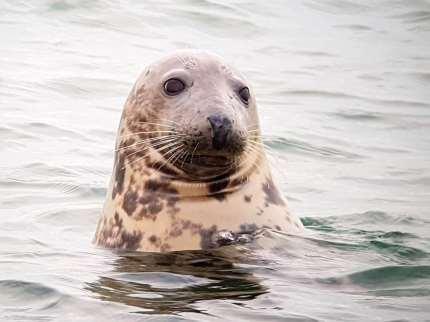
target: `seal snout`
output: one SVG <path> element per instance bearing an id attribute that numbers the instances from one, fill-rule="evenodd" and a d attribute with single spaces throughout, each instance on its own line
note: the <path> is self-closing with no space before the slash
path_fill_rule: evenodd
<path id="1" fill-rule="evenodd" d="M 209 122 L 212 130 L 212 145 L 214 149 L 219 150 L 226 148 L 230 145 L 232 130 L 232 124 L 231 120 L 227 117 L 220 115 L 212 115 L 207 118 Z"/>

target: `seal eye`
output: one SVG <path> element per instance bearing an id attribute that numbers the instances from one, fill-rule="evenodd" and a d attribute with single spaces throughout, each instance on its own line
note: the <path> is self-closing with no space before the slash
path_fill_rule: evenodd
<path id="1" fill-rule="evenodd" d="M 168 79 L 164 84 L 164 90 L 167 95 L 172 96 L 177 95 L 185 89 L 185 84 L 180 79 L 174 78 L 170 78 L 172 79 Z"/>
<path id="2" fill-rule="evenodd" d="M 243 87 L 243 88 L 238 91 L 240 92 L 238 92 L 241 99 L 246 105 L 248 105 L 250 97 L 249 87 Z"/>

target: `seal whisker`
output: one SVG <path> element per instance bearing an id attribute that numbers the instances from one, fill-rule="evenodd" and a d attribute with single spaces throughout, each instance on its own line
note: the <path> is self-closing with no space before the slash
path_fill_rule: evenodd
<path id="1" fill-rule="evenodd" d="M 144 121 L 140 121 L 135 123 L 142 124 L 155 125 L 168 127 L 172 128 L 176 127 L 174 125 L 170 124 L 166 124 L 151 122 Z"/>
<path id="2" fill-rule="evenodd" d="M 173 134 L 164 134 L 166 135 L 161 135 L 152 137 L 148 137 L 137 140 L 133 143 L 133 144 L 147 141 L 160 139 L 171 138 L 177 138 L 181 137 L 181 136 Z"/>
<path id="3" fill-rule="evenodd" d="M 253 152 L 255 151 L 250 147 L 246 147 L 248 148 L 244 151 L 242 156 L 236 160 L 237 166 L 239 169 L 248 159 L 248 157 L 252 151 Z"/>
<path id="4" fill-rule="evenodd" d="M 175 125 L 181 125 L 179 123 L 172 120 L 158 118 L 158 120 L 166 122 L 169 122 Z"/>
<path id="5" fill-rule="evenodd" d="M 269 154 L 273 154 L 277 152 L 273 149 L 273 148 L 263 141 L 250 140 L 249 142 L 253 144 L 257 145 L 266 150 Z"/>
<path id="6" fill-rule="evenodd" d="M 165 145 L 170 143 L 176 140 L 174 137 L 173 139 L 165 140 L 160 142 L 156 142 L 152 144 L 148 145 L 141 149 L 130 153 L 125 155 L 128 157 L 132 156 L 132 155 L 140 153 L 151 148 L 151 147 L 155 149 L 159 146 L 161 145 Z"/>
<path id="7" fill-rule="evenodd" d="M 122 146 L 116 149 L 115 148 L 115 152 L 127 149 L 132 147 L 150 142 L 158 141 L 162 142 L 161 141 L 173 138 L 177 139 L 177 137 L 172 135 L 165 135 L 163 136 L 156 137 L 150 138 L 148 138 L 135 142 L 132 144 L 126 146 Z"/>
<path id="8" fill-rule="evenodd" d="M 155 130 L 153 131 L 145 131 L 130 133 L 125 135 L 121 135 L 121 137 L 127 137 L 140 134 L 146 134 L 163 133 L 171 133 L 174 131 L 168 130 Z"/>
<path id="9" fill-rule="evenodd" d="M 154 147 L 154 150 L 162 155 L 163 157 L 171 152 L 171 150 L 166 151 L 162 153 L 160 152 L 167 148 L 171 148 L 183 143 L 181 143 L 174 139 L 171 143 L 170 141 L 166 146 L 158 147 L 158 144 L 157 147 Z"/>
<path id="10" fill-rule="evenodd" d="M 143 159 L 149 154 L 149 150 L 152 148 L 161 154 L 160 150 L 161 151 L 165 149 L 175 145 L 179 143 L 175 142 L 171 144 L 169 144 L 160 148 L 157 148 L 153 146 L 148 146 L 143 149 L 139 151 L 128 154 L 127 157 L 128 157 L 134 154 L 147 150 L 145 154 L 142 156 L 134 160 L 128 162 L 129 165 L 137 162 Z M 166 143 L 164 142 L 162 143 L 156 144 L 157 146 L 160 145 L 165 145 Z M 123 170 L 125 167 L 124 165 Z M 170 142 L 171 141 L 167 142 L 170 143 Z"/>
<path id="11" fill-rule="evenodd" d="M 166 152 L 163 152 L 162 154 L 166 163 L 170 162 L 175 155 L 176 157 L 176 152 L 182 152 L 183 150 L 182 151 L 183 144 L 175 143 L 177 144 L 172 144 L 170 147 L 172 148 Z M 170 154 L 170 155 L 167 159 L 166 156 Z M 158 168 L 159 169 L 162 167 Z"/>
<path id="12" fill-rule="evenodd" d="M 186 157 L 187 150 L 185 149 L 183 149 L 179 155 L 172 161 L 172 165 L 173 164 L 178 168 L 182 170 L 184 168 L 175 165 L 175 163 L 179 160 L 184 159 L 185 155 Z M 182 165 L 183 167 L 183 164 Z"/>
<path id="13" fill-rule="evenodd" d="M 165 154 L 166 155 L 172 153 L 172 154 L 169 158 L 164 160 L 164 162 L 157 168 L 157 172 L 158 171 L 165 166 L 170 162 L 172 158 L 174 158 L 177 154 L 182 152 L 183 143 L 176 143 L 176 147 L 174 144 L 174 147 Z"/>
<path id="14" fill-rule="evenodd" d="M 200 142 L 201 141 L 197 141 L 196 146 L 195 146 L 191 155 L 190 165 L 192 165 L 193 158 L 196 150 Z"/>
<path id="15" fill-rule="evenodd" d="M 265 148 L 266 147 L 263 142 L 257 139 L 251 139 L 247 140 L 248 143 L 253 145 L 254 146 L 262 148 Z"/>
<path id="16" fill-rule="evenodd" d="M 264 155 L 264 151 L 251 144 L 249 144 L 245 152 L 243 159 L 241 163 L 241 167 L 248 159 L 248 156 L 252 154 L 252 153 L 256 153 L 257 157 L 256 159 L 263 155 Z M 262 169 L 259 164 L 254 161 L 254 163 L 250 166 L 256 166 L 259 171 L 262 172 Z"/>
<path id="17" fill-rule="evenodd" d="M 284 181 L 286 178 L 284 173 L 282 170 L 282 166 L 278 156 L 277 155 L 275 150 L 271 147 L 266 144 L 267 143 L 261 142 L 255 142 L 255 141 L 251 143 L 254 144 L 254 148 L 258 147 L 259 150 L 264 149 L 267 154 L 268 155 L 273 158 L 273 160 L 269 160 L 272 164 L 277 170 L 280 173 Z"/>
<path id="18" fill-rule="evenodd" d="M 188 158 L 189 153 L 186 149 L 185 152 L 186 152 L 185 155 L 184 154 L 182 162 L 181 166 L 181 170 L 182 169 L 184 165 L 184 161 L 185 163 L 187 156 Z"/>
<path id="19" fill-rule="evenodd" d="M 143 142 L 142 144 L 149 144 L 138 150 L 125 155 L 128 157 L 141 152 L 151 147 L 155 148 L 155 147 L 172 142 L 176 140 L 176 138 L 172 138 L 168 139 L 165 139 L 154 142 L 150 141 Z"/>
<path id="20" fill-rule="evenodd" d="M 286 177 L 284 171 L 282 171 L 282 164 L 280 160 L 278 152 L 273 148 L 263 141 L 262 140 L 261 144 L 264 149 L 269 157 L 273 158 L 273 161 L 269 159 L 274 167 L 276 168 L 281 175 L 284 181 L 285 180 L 286 182 Z"/>
<path id="21" fill-rule="evenodd" d="M 183 148 L 182 153 L 178 154 L 178 155 L 172 162 L 172 164 L 174 164 L 179 160 L 182 158 L 183 158 L 183 161 L 181 166 L 180 169 L 183 170 L 183 165 L 188 152 L 185 148 L 184 150 Z"/>
<path id="22" fill-rule="evenodd" d="M 266 148 L 261 142 L 257 141 L 249 140 L 248 143 L 249 147 L 254 149 L 256 151 L 263 153 L 263 152 L 267 152 L 265 148 Z M 272 152 L 271 150 L 270 152 Z"/>
<path id="23" fill-rule="evenodd" d="M 259 135 L 261 135 L 257 132 L 255 133 L 251 133 L 249 136 L 246 141 L 249 142 L 255 142 L 257 143 L 261 141 Z"/>
<path id="24" fill-rule="evenodd" d="M 259 129 L 259 125 L 260 124 L 257 123 L 253 124 L 249 126 L 247 126 L 247 129 Z"/>
<path id="25" fill-rule="evenodd" d="M 240 160 L 240 158 L 236 158 L 238 159 L 235 159 L 235 166 L 239 169 L 241 169 L 243 163 L 244 164 L 246 160 L 247 159 Z M 240 175 L 240 181 L 243 182 L 245 181 L 246 175 L 245 176 L 246 172 L 247 171 L 243 171 Z M 246 158 L 250 153 L 248 150 L 245 155 L 246 155 Z"/>
<path id="26" fill-rule="evenodd" d="M 261 139 L 261 135 L 260 132 L 254 131 L 255 130 L 250 130 L 250 136 L 248 138 L 249 140 L 253 140 L 254 141 L 259 140 Z"/>

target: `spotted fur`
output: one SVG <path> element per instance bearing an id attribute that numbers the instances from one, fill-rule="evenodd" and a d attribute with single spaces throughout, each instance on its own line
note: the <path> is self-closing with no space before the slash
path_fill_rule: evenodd
<path id="1" fill-rule="evenodd" d="M 288 212 L 285 201 L 273 180 L 261 143 L 255 99 L 251 92 L 250 102 L 245 105 L 236 94 L 240 86 L 249 86 L 243 76 L 232 68 L 226 66 L 217 56 L 197 51 L 182 51 L 166 57 L 148 67 L 136 82 L 125 104 L 118 132 L 113 172 L 106 200 L 96 233 L 95 241 L 98 245 L 110 248 L 162 252 L 178 250 L 211 248 L 230 243 L 228 236 L 236 237 L 246 234 L 252 234 L 264 227 L 296 234 L 304 228 L 299 219 Z M 231 144 L 217 152 L 211 147 L 213 134 L 206 117 L 221 114 L 232 120 L 232 129 L 228 137 Z M 180 97 L 168 97 L 163 92 L 163 81 L 172 76 L 183 78 L 188 87 Z M 171 146 L 177 147 L 177 151 L 173 152 Z"/>

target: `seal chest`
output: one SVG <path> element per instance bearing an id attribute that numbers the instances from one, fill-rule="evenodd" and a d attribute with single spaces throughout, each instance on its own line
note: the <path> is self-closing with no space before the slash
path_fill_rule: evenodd
<path id="1" fill-rule="evenodd" d="M 96 230 L 95 241 L 97 245 L 118 249 L 161 252 L 180 250 L 206 249 L 232 243 L 236 240 L 244 240 L 244 236 L 265 227 L 291 233 L 299 232 L 304 229 L 299 219 L 288 212 L 286 202 L 273 180 L 263 147 L 259 125 L 256 102 L 251 87 L 243 76 L 216 56 L 205 52 L 187 50 L 174 53 L 149 66 L 137 80 L 125 104 L 118 132 L 113 173 L 103 211 Z"/>

